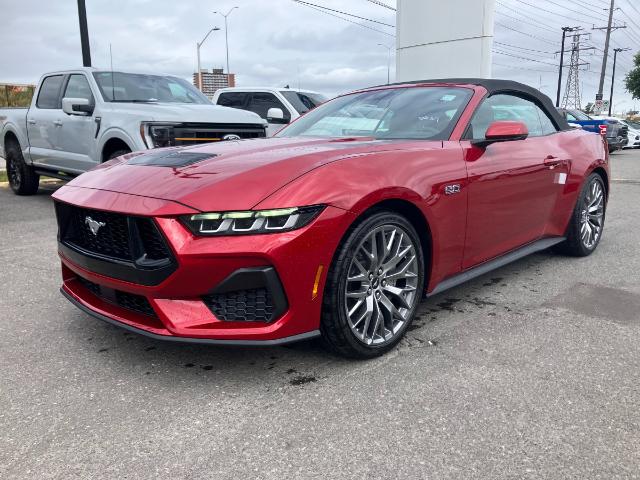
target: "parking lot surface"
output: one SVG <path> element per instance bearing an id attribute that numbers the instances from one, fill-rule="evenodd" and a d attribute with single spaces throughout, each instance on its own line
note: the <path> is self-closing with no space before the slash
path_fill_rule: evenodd
<path id="1" fill-rule="evenodd" d="M 256 349 L 179 345 L 152 340 L 97 321 L 73 307 L 59 294 L 60 275 L 56 252 L 56 228 L 49 184 L 36 197 L 15 197 L 6 186 L 0 186 L 0 291 L 0 479 L 179 478 L 200 479 L 369 478 L 510 478 L 607 479 L 640 477 L 640 151 L 626 151 L 612 155 L 613 184 L 604 235 L 597 252 L 585 259 L 568 258 L 549 252 L 537 254 L 423 302 L 419 317 L 398 349 L 373 361 L 348 361 L 328 354 L 315 343 L 302 343 L 284 348 Z"/>

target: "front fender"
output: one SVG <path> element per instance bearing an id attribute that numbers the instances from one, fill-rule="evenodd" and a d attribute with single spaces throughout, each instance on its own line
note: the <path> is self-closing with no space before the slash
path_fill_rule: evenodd
<path id="1" fill-rule="evenodd" d="M 138 142 L 124 130 L 117 127 L 110 127 L 101 132 L 97 147 L 97 152 L 100 154 L 103 150 L 105 145 L 109 140 L 118 139 L 126 143 L 132 152 L 146 149 L 146 146 L 142 144 L 142 138 Z"/>

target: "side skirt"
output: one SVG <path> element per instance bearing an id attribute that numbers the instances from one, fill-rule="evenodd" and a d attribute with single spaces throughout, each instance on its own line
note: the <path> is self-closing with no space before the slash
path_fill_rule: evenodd
<path id="1" fill-rule="evenodd" d="M 518 260 L 532 254 L 549 248 L 566 240 L 566 237 L 553 237 L 541 239 L 526 245 L 494 259 L 490 260 L 468 270 L 462 272 L 439 283 L 433 291 L 427 294 L 427 298 L 433 296 L 454 287 Z"/>

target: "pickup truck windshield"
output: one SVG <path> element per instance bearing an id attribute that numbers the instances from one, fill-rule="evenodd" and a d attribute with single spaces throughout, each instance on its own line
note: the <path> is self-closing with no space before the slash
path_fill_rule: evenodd
<path id="1" fill-rule="evenodd" d="M 117 72 L 95 72 L 93 74 L 105 102 L 132 102 L 149 103 L 153 102 L 164 103 L 200 104 L 208 104 L 212 103 L 204 95 L 184 80 L 177 77 Z"/>
<path id="2" fill-rule="evenodd" d="M 435 87 L 411 87 L 378 90 L 352 94 L 340 97 L 321 105 L 279 132 L 276 137 L 314 136 L 319 137 L 342 137 L 365 136 L 380 139 L 426 139 L 443 140 L 448 139 L 456 122 L 472 95 L 472 90 L 463 88 Z"/>
<path id="3" fill-rule="evenodd" d="M 289 90 L 282 90 L 280 93 L 288 100 L 300 115 L 301 115 L 323 103 L 327 101 L 328 99 L 322 95 L 308 92 L 300 92 Z"/>

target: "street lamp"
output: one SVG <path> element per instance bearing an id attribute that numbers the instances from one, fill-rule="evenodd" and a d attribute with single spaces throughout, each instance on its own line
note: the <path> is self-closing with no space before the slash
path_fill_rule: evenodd
<path id="1" fill-rule="evenodd" d="M 201 92 L 202 90 L 202 81 L 201 70 L 200 53 L 200 49 L 202 45 L 208 37 L 213 31 L 218 31 L 221 29 L 218 27 L 213 27 L 204 37 L 201 42 L 197 42 L 197 63 L 198 83 L 198 87 Z"/>
<path id="2" fill-rule="evenodd" d="M 390 72 L 391 56 L 391 52 L 392 46 L 390 46 L 380 43 L 378 43 L 378 45 L 388 49 L 388 54 L 387 73 L 387 84 L 390 84 Z"/>
<path id="3" fill-rule="evenodd" d="M 228 36 L 228 30 L 227 17 L 231 14 L 233 10 L 234 10 L 240 7 L 237 6 L 233 6 L 226 14 L 221 13 L 223 12 L 215 11 L 212 13 L 217 14 L 218 14 L 224 17 L 225 23 L 225 30 L 226 52 L 226 60 L 227 74 L 227 78 L 229 78 L 230 71 L 229 66 L 229 59 Z"/>

